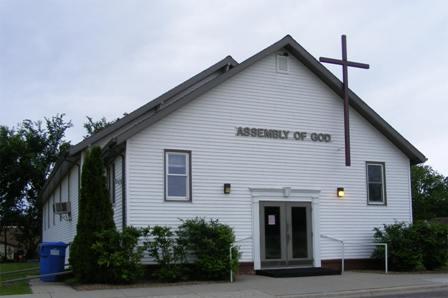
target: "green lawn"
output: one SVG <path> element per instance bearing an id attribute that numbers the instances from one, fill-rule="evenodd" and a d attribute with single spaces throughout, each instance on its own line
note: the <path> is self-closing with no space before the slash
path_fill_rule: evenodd
<path id="1" fill-rule="evenodd" d="M 8 280 L 16 278 L 25 277 L 28 275 L 34 275 L 38 274 L 39 270 L 38 271 L 39 265 L 36 263 L 0 263 L 0 281 Z M 31 290 L 29 286 L 27 281 L 23 281 L 4 285 L 2 282 L 0 285 L 0 296 L 5 295 L 30 294 Z M 4 272 L 16 271 L 19 270 L 26 269 L 28 268 L 36 268 L 36 270 L 24 272 L 22 273 L 4 274 Z"/>

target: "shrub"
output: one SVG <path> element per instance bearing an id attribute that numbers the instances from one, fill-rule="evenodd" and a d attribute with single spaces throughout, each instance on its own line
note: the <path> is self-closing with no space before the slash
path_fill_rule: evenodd
<path id="1" fill-rule="evenodd" d="M 151 231 L 152 239 L 145 243 L 151 257 L 156 261 L 159 266 L 159 270 L 153 276 L 162 281 L 173 281 L 181 279 L 183 276 L 182 268 L 183 258 L 183 251 L 182 247 L 178 245 L 173 233 L 170 227 L 154 226 Z"/>
<path id="2" fill-rule="evenodd" d="M 417 242 L 421 250 L 422 255 L 423 263 L 426 269 L 431 270 L 439 268 L 447 265 L 448 257 L 448 227 L 442 224 L 425 222 L 421 221 L 414 224 L 413 227 L 416 232 L 417 236 Z"/>
<path id="3" fill-rule="evenodd" d="M 196 219 L 183 220 L 177 231 L 178 243 L 184 250 L 189 258 L 188 259 L 192 264 L 188 266 L 189 270 L 190 279 L 215 280 L 228 279 L 230 265 L 235 272 L 238 267 L 239 252 L 237 247 L 232 249 L 232 261 L 229 260 L 229 248 L 235 242 L 235 237 L 232 229 L 227 225 L 222 224 L 215 220 L 206 221 L 204 218 L 194 218 Z"/>
<path id="4" fill-rule="evenodd" d="M 424 222 L 419 222 L 409 225 L 402 223 L 397 223 L 390 225 L 384 225 L 383 229 L 375 228 L 375 232 L 374 237 L 376 242 L 388 243 L 388 247 L 389 263 L 392 269 L 397 270 L 413 270 L 423 268 L 432 270 L 446 265 L 448 258 L 448 227 L 439 224 Z M 384 247 L 379 247 L 374 251 L 373 256 L 384 261 Z"/>
<path id="5" fill-rule="evenodd" d="M 112 283 L 131 283 L 143 277 L 143 266 L 141 265 L 141 261 L 145 247 L 141 246 L 138 246 L 139 237 L 147 234 L 147 230 L 137 229 L 133 227 L 126 227 L 121 233 L 114 229 L 105 230 L 97 234 L 97 240 L 92 249 L 98 257 L 97 263 L 100 267 L 103 274 L 103 282 Z"/>
<path id="6" fill-rule="evenodd" d="M 104 230 L 115 229 L 115 225 L 113 219 L 113 212 L 106 185 L 106 181 L 103 161 L 101 155 L 101 149 L 98 147 L 93 147 L 86 155 L 83 166 L 82 171 L 79 205 L 79 215 L 77 227 L 77 233 L 71 246 L 70 253 L 70 263 L 75 276 L 80 282 L 102 282 L 102 276 L 108 272 L 101 272 L 101 268 L 98 264 L 98 255 L 94 253 L 92 246 L 97 242 L 98 238 L 97 233 Z"/>
<path id="7" fill-rule="evenodd" d="M 376 242 L 387 243 L 388 245 L 388 259 L 390 267 L 396 270 L 414 270 L 422 266 L 422 258 L 419 247 L 415 243 L 416 236 L 413 230 L 409 226 L 404 223 L 397 223 L 389 225 L 384 225 L 383 229 L 375 228 L 374 238 Z M 384 247 L 378 247 L 374 252 L 373 256 L 384 261 Z"/>

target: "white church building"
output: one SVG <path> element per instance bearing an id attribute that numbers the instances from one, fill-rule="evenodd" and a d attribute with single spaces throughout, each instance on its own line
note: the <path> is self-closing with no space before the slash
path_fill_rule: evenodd
<path id="1" fill-rule="evenodd" d="M 346 268 L 360 266 L 369 258 L 373 249 L 373 228 L 398 221 L 412 222 L 410 166 L 424 162 L 427 158 L 393 128 L 351 90 L 349 94 L 351 166 L 345 166 L 343 83 L 289 35 L 239 64 L 229 56 L 124 117 L 114 124 L 73 146 L 65 158 L 58 162 L 42 192 L 43 208 L 43 241 L 72 241 L 76 232 L 81 171 L 85 152 L 91 146 L 101 146 L 105 157 L 116 226 L 120 229 L 125 226 L 142 227 L 160 225 L 176 227 L 181 219 L 200 217 L 217 219 L 233 228 L 241 251 L 241 264 L 250 270 L 278 267 L 332 267 L 342 259 L 341 240 L 345 247 Z M 60 202 L 68 202 L 70 213 L 63 215 L 56 214 L 53 207 Z"/>

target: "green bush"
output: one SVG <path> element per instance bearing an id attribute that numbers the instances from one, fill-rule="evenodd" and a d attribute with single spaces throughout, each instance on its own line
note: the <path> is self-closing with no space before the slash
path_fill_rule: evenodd
<path id="1" fill-rule="evenodd" d="M 423 262 L 424 267 L 429 270 L 433 270 L 447 265 L 448 257 L 448 226 L 437 223 L 431 223 L 423 221 L 422 222 L 418 222 L 413 225 L 413 228 L 416 232 L 418 238 L 417 241 L 421 250 Z"/>
<path id="2" fill-rule="evenodd" d="M 439 224 L 424 222 L 419 222 L 411 225 L 403 223 L 397 223 L 389 225 L 384 225 L 382 229 L 375 228 L 374 238 L 377 243 L 388 243 L 388 259 L 390 267 L 394 270 L 413 270 L 425 268 L 431 270 L 445 266 L 448 259 L 448 228 Z M 384 261 L 384 247 L 379 247 L 373 252 L 373 257 Z"/>
<path id="3" fill-rule="evenodd" d="M 374 239 L 378 242 L 388 244 L 388 259 L 389 265 L 392 269 L 401 271 L 410 270 L 414 270 L 422 266 L 422 258 L 419 247 L 415 244 L 416 235 L 414 230 L 404 223 L 397 223 L 389 225 L 384 225 L 383 229 L 375 228 Z M 384 261 L 384 247 L 381 246 L 376 249 L 373 256 Z"/>
<path id="4" fill-rule="evenodd" d="M 111 283 L 131 283 L 143 277 L 143 267 L 141 264 L 141 260 L 145 249 L 144 246 L 138 246 L 139 237 L 147 234 L 147 230 L 137 229 L 133 227 L 126 227 L 121 233 L 114 229 L 107 230 L 97 233 L 97 241 L 92 247 L 93 252 L 98 256 L 97 263 L 103 273 L 102 282 Z"/>
<path id="5" fill-rule="evenodd" d="M 235 272 L 238 268 L 239 252 L 237 247 L 232 249 L 232 261 L 229 260 L 229 252 L 230 246 L 235 242 L 235 237 L 232 229 L 227 225 L 222 224 L 215 220 L 206 221 L 204 218 L 194 218 L 196 219 L 183 220 L 177 231 L 177 240 L 178 244 L 185 252 L 187 257 L 186 261 L 190 263 L 188 272 L 190 279 L 212 280 L 223 280 L 228 278 L 230 265 Z"/>
<path id="6" fill-rule="evenodd" d="M 151 231 L 151 240 L 145 242 L 145 246 L 148 248 L 149 254 L 157 263 L 159 266 L 159 270 L 154 273 L 154 277 L 162 281 L 175 281 L 184 277 L 182 268 L 184 258 L 183 257 L 183 251 L 182 247 L 178 245 L 173 233 L 170 227 L 154 226 Z"/>
<path id="7" fill-rule="evenodd" d="M 103 276 L 108 272 L 102 272 L 98 262 L 98 255 L 92 250 L 92 246 L 96 243 L 98 239 L 97 233 L 104 230 L 115 229 L 112 206 L 110 201 L 106 184 L 105 170 L 100 147 L 93 147 L 86 155 L 82 169 L 81 186 L 79 204 L 79 215 L 76 235 L 70 249 L 70 262 L 74 275 L 79 281 L 87 283 L 102 282 Z"/>

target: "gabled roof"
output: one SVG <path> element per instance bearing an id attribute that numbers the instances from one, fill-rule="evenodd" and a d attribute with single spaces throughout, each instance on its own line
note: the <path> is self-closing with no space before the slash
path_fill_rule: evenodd
<path id="1" fill-rule="evenodd" d="M 69 153 L 59 159 L 42 189 L 40 196 L 46 200 L 59 183 L 66 175 L 73 165 L 80 166 L 78 162 L 82 151 L 89 147 L 105 140 L 110 143 L 114 136 L 127 128 L 131 123 L 139 123 L 151 117 L 170 101 L 180 98 L 211 80 L 239 64 L 230 56 L 225 57 L 225 58 L 165 93 L 122 118 L 111 125 L 105 128 L 75 145 L 70 147 Z"/>
<path id="2" fill-rule="evenodd" d="M 121 128 L 138 119 L 145 116 L 148 112 L 160 109 L 160 107 L 172 98 L 188 90 L 209 77 L 216 73 L 220 74 L 220 71 L 223 72 L 239 64 L 230 56 L 227 57 L 184 82 L 132 112 L 111 125 L 107 127 L 70 148 L 70 156 L 78 153 L 85 149 L 85 148 L 98 142 L 109 136 Z"/>
<path id="3" fill-rule="evenodd" d="M 229 56 L 207 69 L 145 105 L 119 120 L 115 123 L 94 135 L 71 147 L 69 156 L 76 156 L 86 148 L 108 139 L 110 144 L 121 144 L 132 136 L 203 94 L 267 56 L 283 49 L 288 51 L 316 75 L 338 95 L 343 100 L 343 85 L 341 81 L 301 46 L 289 34 L 277 42 L 239 64 L 233 58 Z M 353 91 L 349 90 L 349 104 L 354 109 L 396 146 L 409 158 L 412 164 L 422 163 L 427 160 L 425 156 L 382 118 L 359 97 Z M 43 189 L 42 195 L 44 199 L 51 191 L 49 185 L 53 177 L 60 167 L 56 167 Z"/>

